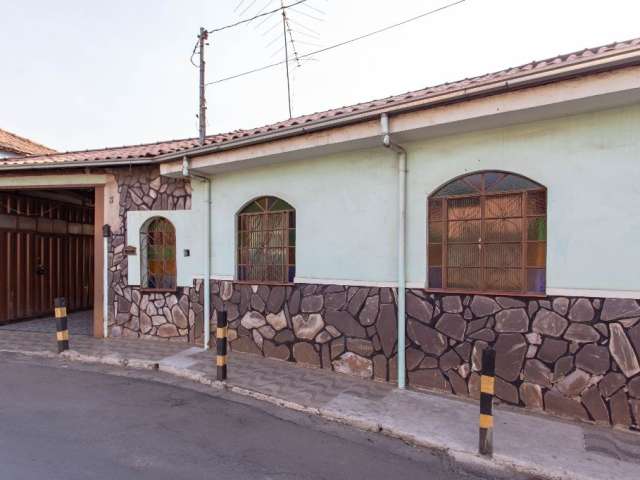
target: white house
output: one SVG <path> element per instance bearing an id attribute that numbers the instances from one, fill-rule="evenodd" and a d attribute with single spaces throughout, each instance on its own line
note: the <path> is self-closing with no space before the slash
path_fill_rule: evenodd
<path id="1" fill-rule="evenodd" d="M 201 319 L 227 311 L 231 348 L 365 377 L 470 395 L 478 395 L 480 352 L 489 345 L 497 350 L 496 395 L 506 402 L 594 421 L 629 426 L 640 423 L 640 248 L 640 162 L 640 39 L 556 57 L 475 78 L 281 122 L 264 128 L 207 137 L 203 146 L 194 139 L 0 162 L 0 186 L 11 189 L 37 180 L 24 174 L 38 172 L 37 182 L 53 187 L 83 184 L 97 187 L 96 219 L 110 225 L 109 243 L 108 318 L 96 314 L 97 326 L 104 320 L 111 335 L 156 336 L 208 344 L 212 325 Z M 90 168 L 91 180 L 76 174 L 78 168 Z"/>

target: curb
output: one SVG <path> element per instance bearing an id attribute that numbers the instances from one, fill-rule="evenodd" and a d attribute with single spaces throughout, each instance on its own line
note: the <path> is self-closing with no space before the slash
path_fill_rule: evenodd
<path id="1" fill-rule="evenodd" d="M 5 349 L 0 349 L 0 353 L 8 353 L 19 354 L 27 356 L 43 358 L 59 358 L 59 354 L 53 352 L 43 351 L 29 351 L 14 349 L 9 349 L 3 348 Z"/>
<path id="2" fill-rule="evenodd" d="M 327 420 L 356 428 L 365 431 L 382 434 L 389 437 L 398 439 L 408 444 L 427 449 L 448 457 L 466 472 L 485 475 L 489 474 L 498 479 L 512 479 L 514 474 L 527 475 L 527 480 L 590 480 L 565 471 L 560 472 L 541 469 L 538 465 L 523 462 L 499 455 L 489 459 L 467 451 L 454 449 L 379 423 L 353 418 L 328 409 L 311 407 L 246 388 L 208 378 L 205 374 L 185 368 L 178 368 L 151 361 L 125 357 L 118 354 L 112 354 L 101 356 L 82 354 L 73 350 L 68 350 L 59 354 L 45 351 L 28 351 L 13 349 L 0 349 L 0 353 L 15 353 L 33 357 L 46 358 L 64 358 L 70 361 L 98 364 L 143 370 L 156 370 L 176 377 L 185 379 L 217 389 L 226 391 L 288 409 L 317 416 Z"/>
<path id="3" fill-rule="evenodd" d="M 513 474 L 526 475 L 528 480 L 590 480 L 582 477 L 569 476 L 565 471 L 561 473 L 545 471 L 534 465 L 515 461 L 507 457 L 496 455 L 490 459 L 468 451 L 453 449 L 445 445 L 428 440 L 383 424 L 358 419 L 320 408 L 319 415 L 328 420 L 348 425 L 362 430 L 380 433 L 386 436 L 401 440 L 409 444 L 440 453 L 447 456 L 469 473 L 484 474 L 491 474 L 492 478 L 509 479 L 513 478 Z"/>

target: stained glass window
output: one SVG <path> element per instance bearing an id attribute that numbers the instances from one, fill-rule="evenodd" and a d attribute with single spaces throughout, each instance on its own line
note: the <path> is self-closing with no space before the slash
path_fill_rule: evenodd
<path id="1" fill-rule="evenodd" d="M 472 174 L 458 178 L 444 185 L 430 197 L 428 209 L 428 280 L 430 288 L 496 292 L 544 293 L 546 286 L 546 188 L 524 177 L 511 173 L 491 171 Z"/>
<path id="2" fill-rule="evenodd" d="M 154 217 L 145 222 L 140 232 L 141 276 L 141 287 L 151 289 L 176 289 L 176 247 L 175 228 L 169 220 L 161 217 Z"/>
<path id="3" fill-rule="evenodd" d="M 296 225 L 295 210 L 287 202 L 275 197 L 262 197 L 253 201 L 242 210 L 238 216 L 237 225 L 237 240 L 238 250 L 237 279 L 243 281 L 285 283 L 293 283 L 295 275 L 295 265 Z"/>

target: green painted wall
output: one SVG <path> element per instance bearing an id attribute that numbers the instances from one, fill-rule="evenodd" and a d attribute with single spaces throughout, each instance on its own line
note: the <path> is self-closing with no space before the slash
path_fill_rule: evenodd
<path id="1" fill-rule="evenodd" d="M 413 285 L 424 285 L 426 281 L 426 204 L 428 195 L 448 180 L 464 173 L 488 169 L 509 170 L 529 177 L 548 187 L 548 241 L 547 288 L 640 290 L 640 216 L 637 209 L 640 204 L 640 105 L 625 108 L 460 135 L 456 135 L 407 144 L 408 170 L 407 280 Z M 382 148 L 369 150 L 285 163 L 217 175 L 213 179 L 213 250 L 212 273 L 220 277 L 233 277 L 235 269 L 235 215 L 247 201 L 262 195 L 278 195 L 297 209 L 297 277 L 316 279 L 375 282 L 394 282 L 396 278 L 397 177 L 395 155 Z M 193 245 L 189 269 L 194 273 L 203 262 L 202 245 Z M 198 209 L 204 199 L 203 183 L 193 182 L 194 206 Z M 190 225 L 203 225 L 202 212 L 193 211 Z"/>
<path id="2" fill-rule="evenodd" d="M 213 273 L 217 275 L 234 275 L 235 255 L 235 214 L 251 199 L 265 195 L 281 197 L 296 208 L 297 261 L 296 270 L 297 277 L 324 279 L 393 281 L 395 274 L 396 177 L 395 160 L 383 149 L 332 156 L 320 159 L 286 163 L 216 176 L 213 180 Z M 196 188 L 195 195 L 201 195 L 200 189 Z"/>
<path id="3" fill-rule="evenodd" d="M 147 211 L 128 211 L 127 216 L 127 232 L 126 245 L 135 247 L 137 253 L 128 256 L 128 285 L 140 285 L 141 277 L 140 231 L 144 223 L 151 217 L 164 217 L 173 223 L 176 231 L 176 250 L 177 286 L 193 286 L 193 278 L 202 278 L 205 266 L 203 248 L 205 230 L 202 223 L 196 220 L 202 218 L 204 213 L 201 209 L 201 205 L 194 205 L 192 210 L 181 210 L 165 211 L 161 210 Z M 185 249 L 189 249 L 189 256 L 185 256 Z"/>
<path id="4" fill-rule="evenodd" d="M 562 288 L 625 290 L 640 290 L 640 216 L 638 208 L 640 204 L 640 105 L 631 107 L 557 119 L 416 143 L 409 146 L 408 220 L 407 245 L 409 281 L 424 282 L 426 258 L 426 197 L 440 185 L 455 176 L 476 170 L 499 169 L 520 173 L 546 186 L 548 190 L 548 231 L 547 288 Z"/>

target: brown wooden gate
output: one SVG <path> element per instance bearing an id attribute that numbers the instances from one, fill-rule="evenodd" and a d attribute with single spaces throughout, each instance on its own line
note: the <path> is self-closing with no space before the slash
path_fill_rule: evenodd
<path id="1" fill-rule="evenodd" d="M 53 299 L 58 296 L 65 296 L 70 311 L 92 308 L 93 302 L 93 271 L 94 265 L 93 208 L 67 204 L 47 199 L 0 192 L 0 324 L 32 317 L 51 315 Z"/>

